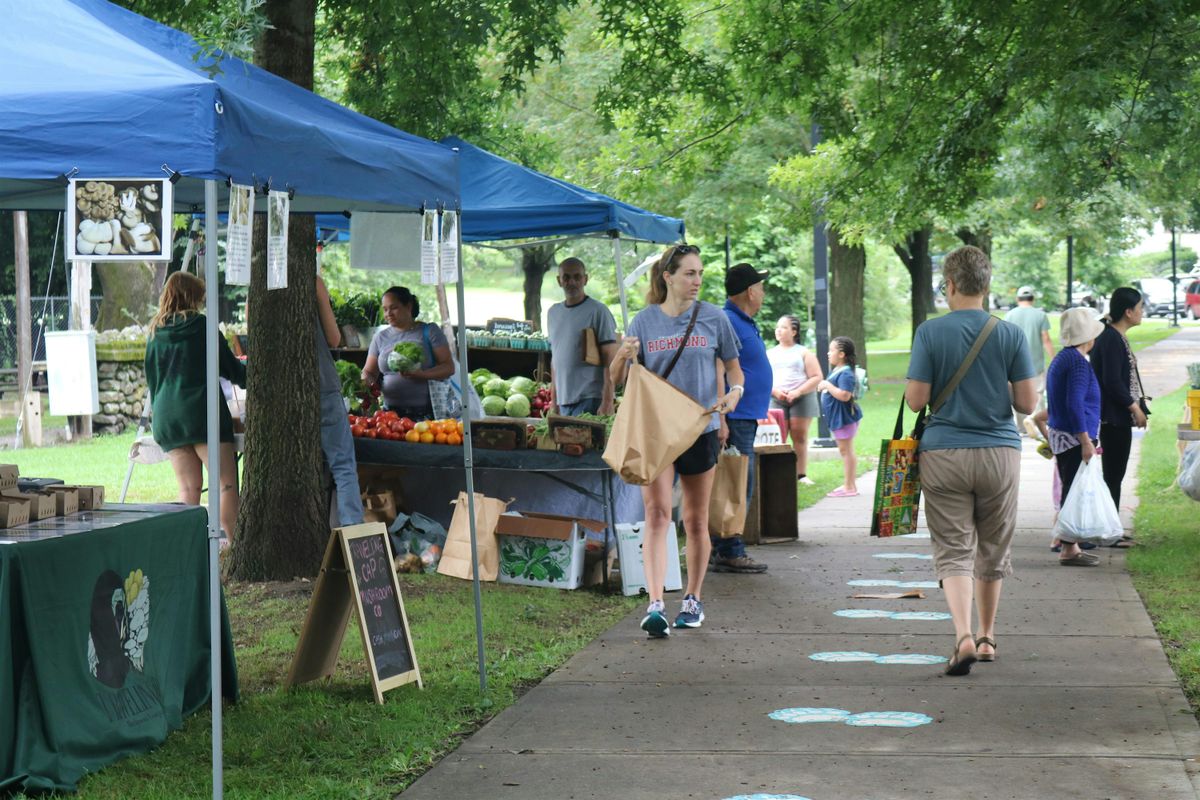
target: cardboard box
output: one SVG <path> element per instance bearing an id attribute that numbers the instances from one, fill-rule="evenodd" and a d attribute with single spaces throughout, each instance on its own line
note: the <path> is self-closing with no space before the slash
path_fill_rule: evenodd
<path id="1" fill-rule="evenodd" d="M 641 522 L 634 524 L 616 524 L 619 567 L 624 595 L 629 596 L 646 592 L 642 554 L 643 530 L 646 523 Z M 678 591 L 683 588 L 678 541 L 673 525 L 667 536 L 667 568 L 665 578 L 665 591 Z"/>
<path id="2" fill-rule="evenodd" d="M 582 582 L 583 587 L 602 586 L 604 579 L 604 560 L 602 556 L 603 544 L 598 545 L 594 542 L 589 542 L 585 550 L 584 568 Z M 613 569 L 616 557 L 616 551 L 615 547 L 608 551 L 607 565 L 610 578 L 615 574 Z"/>
<path id="3" fill-rule="evenodd" d="M 556 515 L 523 512 L 502 514 L 497 523 L 496 532 L 500 545 L 499 582 L 522 585 L 569 589 L 579 588 L 583 578 L 587 530 L 602 531 L 605 526 L 603 522 Z"/>
<path id="4" fill-rule="evenodd" d="M 55 498 L 55 512 L 57 516 L 64 516 L 76 513 L 79 507 L 79 492 L 75 487 L 63 486 L 53 486 L 46 489 Z"/>
<path id="5" fill-rule="evenodd" d="M 76 490 L 78 497 L 78 503 L 77 510 L 81 511 L 90 510 L 96 510 L 102 508 L 104 499 L 104 487 L 96 485 L 67 485 L 62 487 L 47 487 L 53 490 L 57 488 L 60 489 L 72 489 Z"/>
<path id="6" fill-rule="evenodd" d="M 19 473 L 17 465 L 0 464 L 0 491 L 11 489 L 15 489 Z"/>
<path id="7" fill-rule="evenodd" d="M 29 521 L 30 505 L 28 501 L 3 496 L 0 500 L 0 528 L 9 528 L 24 524 Z"/>
<path id="8" fill-rule="evenodd" d="M 29 521 L 35 521 L 55 516 L 56 510 L 55 497 L 49 493 L 41 492 L 22 492 L 15 490 L 2 490 L 0 494 L 0 500 L 11 499 L 30 503 L 29 516 Z"/>

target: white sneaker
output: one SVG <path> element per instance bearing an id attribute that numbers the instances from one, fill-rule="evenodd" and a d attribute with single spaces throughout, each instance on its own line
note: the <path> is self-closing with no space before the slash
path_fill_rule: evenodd
<path id="1" fill-rule="evenodd" d="M 805 485 L 814 485 L 814 481 L 805 475 L 798 478 L 798 483 Z"/>

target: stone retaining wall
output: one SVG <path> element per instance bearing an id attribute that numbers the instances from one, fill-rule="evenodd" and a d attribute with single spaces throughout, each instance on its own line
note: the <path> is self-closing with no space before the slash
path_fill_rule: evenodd
<path id="1" fill-rule="evenodd" d="M 143 364 L 139 361 L 97 361 L 100 412 L 92 417 L 93 432 L 118 434 L 130 427 L 135 428 L 142 411 L 147 390 Z"/>

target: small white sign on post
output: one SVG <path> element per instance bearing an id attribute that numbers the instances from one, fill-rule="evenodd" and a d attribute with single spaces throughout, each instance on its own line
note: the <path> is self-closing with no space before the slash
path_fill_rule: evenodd
<path id="1" fill-rule="evenodd" d="M 95 331 L 72 330 L 45 333 L 45 345 L 50 414 L 55 416 L 94 415 L 100 411 L 95 350 Z"/>
<path id="2" fill-rule="evenodd" d="M 441 269 L 440 275 L 442 283 L 451 284 L 457 283 L 459 278 L 458 215 L 456 211 L 449 210 L 442 213 L 441 239 L 442 245 L 440 253 Z"/>
<path id="3" fill-rule="evenodd" d="M 249 285 L 251 276 L 252 234 L 253 228 L 255 191 L 253 187 L 236 184 L 231 184 L 230 192 L 226 247 L 225 282 L 229 285 Z"/>
<path id="4" fill-rule="evenodd" d="M 270 191 L 268 195 L 267 283 L 267 289 L 276 289 L 287 288 L 287 267 L 288 227 L 290 212 L 290 198 L 288 192 Z"/>
<path id="5" fill-rule="evenodd" d="M 755 447 L 767 445 L 777 445 L 784 444 L 783 438 L 778 424 L 773 420 L 768 419 L 759 420 L 754 443 Z"/>
<path id="6" fill-rule="evenodd" d="M 427 285 L 434 285 L 438 283 L 439 265 L 439 228 L 436 210 L 425 210 L 423 218 L 421 248 L 421 283 Z"/>

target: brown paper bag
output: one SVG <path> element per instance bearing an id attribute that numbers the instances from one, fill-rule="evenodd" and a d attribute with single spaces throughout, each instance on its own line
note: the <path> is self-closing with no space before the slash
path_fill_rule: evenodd
<path id="1" fill-rule="evenodd" d="M 398 514 L 394 495 L 390 490 L 380 492 L 363 492 L 361 496 L 363 504 L 364 522 L 380 522 L 390 526 Z"/>
<path id="2" fill-rule="evenodd" d="M 648 485 L 689 448 L 704 431 L 711 418 L 711 413 L 689 396 L 643 366 L 634 363 L 629 370 L 624 397 L 617 413 L 613 428 L 602 458 L 627 484 Z"/>
<path id="3" fill-rule="evenodd" d="M 749 457 L 745 455 L 727 455 L 722 453 L 718 460 L 710 498 L 708 517 L 709 533 L 725 538 L 743 535 L 747 508 L 747 492 Z"/>
<path id="4" fill-rule="evenodd" d="M 478 557 L 480 566 L 479 575 L 481 581 L 496 581 L 499 573 L 499 547 L 495 531 L 499 517 L 508 506 L 508 502 L 488 497 L 480 493 L 475 494 L 476 540 Z M 471 580 L 474 573 L 472 566 L 469 522 L 466 492 L 460 492 L 437 570 L 439 574 Z"/>
<path id="5" fill-rule="evenodd" d="M 581 359 L 583 363 L 595 366 L 602 366 L 601 354 L 597 334 L 594 328 L 589 327 L 581 330 Z"/>

